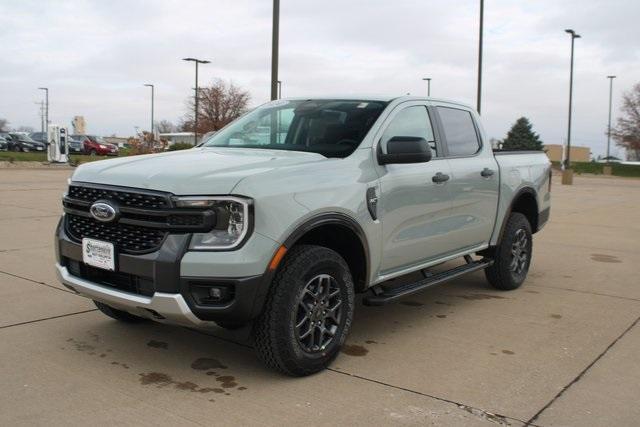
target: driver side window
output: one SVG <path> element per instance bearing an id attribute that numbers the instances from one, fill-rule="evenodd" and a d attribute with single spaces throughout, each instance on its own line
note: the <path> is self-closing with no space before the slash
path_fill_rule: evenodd
<path id="1" fill-rule="evenodd" d="M 426 139 L 432 150 L 433 157 L 438 157 L 433 130 L 427 108 L 424 106 L 417 105 L 404 108 L 394 117 L 384 132 L 381 139 L 381 146 L 386 150 L 386 144 L 392 138 L 398 136 L 420 137 Z"/>

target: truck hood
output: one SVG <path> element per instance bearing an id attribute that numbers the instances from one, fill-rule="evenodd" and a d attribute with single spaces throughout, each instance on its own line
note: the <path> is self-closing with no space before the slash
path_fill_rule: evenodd
<path id="1" fill-rule="evenodd" d="M 159 154 L 133 156 L 82 164 L 71 177 L 73 181 L 96 183 L 171 192 L 177 195 L 219 195 L 230 194 L 235 186 L 245 177 L 282 167 L 328 160 L 320 154 L 277 150 L 233 148 L 215 147 L 217 148 L 199 148 Z"/>

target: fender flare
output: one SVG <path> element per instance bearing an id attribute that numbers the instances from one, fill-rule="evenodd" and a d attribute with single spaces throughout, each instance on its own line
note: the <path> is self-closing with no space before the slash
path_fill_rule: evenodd
<path id="1" fill-rule="evenodd" d="M 283 244 L 286 248 L 290 248 L 295 245 L 297 241 L 310 231 L 316 228 L 327 225 L 338 225 L 349 229 L 357 236 L 363 249 L 364 255 L 365 268 L 364 287 L 368 286 L 369 282 L 370 252 L 369 246 L 366 234 L 360 224 L 352 216 L 337 212 L 329 212 L 316 215 L 308 219 L 296 227 L 294 231 L 285 239 Z"/>
<path id="2" fill-rule="evenodd" d="M 510 203 L 504 215 L 496 245 L 497 247 L 502 241 L 504 232 L 508 218 L 512 212 L 514 206 L 516 202 L 522 195 L 526 194 L 530 194 L 534 199 L 536 203 L 536 208 L 538 203 L 537 200 L 537 194 L 535 190 L 531 187 L 526 186 L 518 190 L 512 198 Z M 530 224 L 535 233 L 535 231 L 539 224 Z"/>

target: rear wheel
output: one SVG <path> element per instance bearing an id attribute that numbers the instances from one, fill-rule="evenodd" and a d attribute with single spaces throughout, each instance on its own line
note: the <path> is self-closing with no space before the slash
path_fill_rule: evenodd
<path id="1" fill-rule="evenodd" d="M 354 307 L 354 286 L 348 266 L 342 257 L 331 249 L 313 245 L 302 245 L 293 248 L 286 257 L 274 279 L 262 313 L 255 321 L 253 327 L 253 336 L 259 356 L 270 367 L 291 376 L 301 376 L 313 374 L 328 367 L 338 354 L 345 341 L 351 325 Z"/>
<path id="2" fill-rule="evenodd" d="M 89 151 L 89 155 L 92 156 L 96 156 L 97 154 L 96 150 L 92 149 Z"/>
<path id="3" fill-rule="evenodd" d="M 493 265 L 485 270 L 486 278 L 493 287 L 503 290 L 510 290 L 519 288 L 526 278 L 530 264 L 532 255 L 532 238 L 531 225 L 525 216 L 520 213 L 512 213 L 507 220 L 501 243 L 495 248 Z"/>
<path id="4" fill-rule="evenodd" d="M 130 323 L 136 323 L 141 322 L 146 320 L 146 319 L 112 307 L 103 303 L 94 300 L 94 302 L 97 308 L 104 314 L 112 318 L 123 322 Z"/>

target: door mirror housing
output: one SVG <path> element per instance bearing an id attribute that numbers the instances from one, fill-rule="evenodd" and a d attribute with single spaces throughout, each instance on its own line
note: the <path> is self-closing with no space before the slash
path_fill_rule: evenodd
<path id="1" fill-rule="evenodd" d="M 404 136 L 397 136 L 390 139 L 387 143 L 387 154 L 383 153 L 381 145 L 378 146 L 378 162 L 380 165 L 391 164 L 400 164 L 421 163 L 430 161 L 432 157 L 432 153 L 431 148 L 425 138 Z"/>

